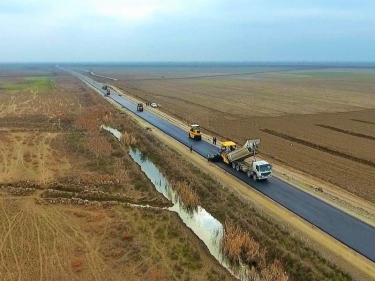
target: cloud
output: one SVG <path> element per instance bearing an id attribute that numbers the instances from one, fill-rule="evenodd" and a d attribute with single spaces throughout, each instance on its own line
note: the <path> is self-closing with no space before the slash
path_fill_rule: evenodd
<path id="1" fill-rule="evenodd" d="M 45 59 L 88 60 L 145 60 L 160 59 L 171 60 L 200 59 L 228 59 L 245 60 L 275 58 L 295 53 L 302 59 L 311 55 L 327 53 L 327 57 L 339 54 L 350 58 L 363 57 L 375 58 L 367 46 L 374 45 L 375 20 L 373 16 L 375 9 L 375 2 L 368 0 L 353 1 L 349 0 L 335 1 L 257 0 L 107 0 L 14 0 L 0 2 L 0 34 L 7 39 L 5 44 L 0 44 L 0 62 L 6 60 L 41 60 Z M 350 48 L 350 52 L 333 52 L 333 47 L 340 48 Z M 335 43 L 340 41 L 340 47 Z"/>

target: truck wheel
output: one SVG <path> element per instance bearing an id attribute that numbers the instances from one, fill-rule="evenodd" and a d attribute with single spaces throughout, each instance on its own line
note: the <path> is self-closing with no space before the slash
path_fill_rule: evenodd
<path id="1" fill-rule="evenodd" d="M 247 175 L 250 179 L 251 177 L 251 172 L 249 171 L 247 171 Z"/>
<path id="2" fill-rule="evenodd" d="M 254 181 L 257 181 L 257 176 L 255 172 L 253 175 L 254 176 L 252 176 Z"/>
<path id="3" fill-rule="evenodd" d="M 239 171 L 240 170 L 240 166 L 238 165 L 236 165 L 236 170 Z"/>
<path id="4" fill-rule="evenodd" d="M 236 165 L 233 161 L 232 166 L 232 168 L 235 169 L 236 167 Z"/>

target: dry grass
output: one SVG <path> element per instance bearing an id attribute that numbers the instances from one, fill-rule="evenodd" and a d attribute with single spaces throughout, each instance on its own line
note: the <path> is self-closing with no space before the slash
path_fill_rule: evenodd
<path id="1" fill-rule="evenodd" d="M 271 265 L 267 263 L 267 253 L 265 249 L 261 249 L 259 244 L 246 232 L 242 230 L 237 226 L 235 226 L 231 223 L 225 222 L 223 239 L 221 243 L 221 249 L 230 262 L 237 265 L 244 264 L 248 266 L 249 270 L 248 274 L 251 279 L 252 280 L 287 281 L 289 278 L 285 271 L 283 266 L 280 261 L 274 260 Z"/>
<path id="2" fill-rule="evenodd" d="M 109 125 L 112 120 L 113 122 L 113 113 L 108 110 L 104 105 L 94 105 L 96 106 L 91 106 L 82 111 L 77 117 L 76 122 L 78 126 L 90 132 L 96 132 L 100 131 L 100 125 Z"/>
<path id="3" fill-rule="evenodd" d="M 49 280 L 122 280 L 124 276 L 130 280 L 207 280 L 206 274 L 214 269 L 221 276 L 221 280 L 233 280 L 229 273 L 216 262 L 212 258 L 197 237 L 188 230 L 175 213 L 163 211 L 114 206 L 106 208 L 91 205 L 73 206 L 57 200 L 45 205 L 40 203 L 39 197 L 42 191 L 38 190 L 29 197 L 15 199 L 14 194 L 4 193 L 2 188 L 0 193 L 0 229 L 2 234 L 0 254 L 4 262 L 0 268 L 0 276 L 6 280 L 20 279 Z M 116 197 L 118 193 L 133 199 L 135 204 L 155 204 L 168 201 L 157 192 L 136 163 L 134 163 L 120 142 L 109 133 L 100 129 L 100 125 L 104 124 L 128 133 L 126 141 L 130 145 L 138 145 L 145 138 L 144 133 L 125 116 L 119 114 L 99 96 L 85 87 L 82 82 L 74 82 L 74 78 L 69 76 L 62 85 L 59 81 L 56 85 L 58 98 L 51 95 L 52 99 L 47 103 L 37 97 L 31 101 L 32 107 L 20 108 L 22 99 L 26 100 L 32 93 L 23 93 L 14 100 L 18 102 L 11 105 L 9 96 L 5 96 L 6 103 L 0 102 L 0 127 L 5 127 L 23 132 L 0 132 L 0 141 L 17 148 L 22 145 L 25 149 L 25 154 L 20 153 L 15 155 L 19 161 L 14 161 L 27 167 L 36 163 L 39 158 L 53 159 L 59 165 L 44 167 L 43 171 L 47 171 L 51 167 L 57 170 L 61 169 L 62 154 L 71 166 L 58 181 L 51 182 L 51 188 L 59 188 L 59 182 L 69 190 L 64 194 L 81 192 L 72 188 L 82 187 L 86 196 L 101 194 Z M 61 117 L 61 124 L 49 123 L 47 118 L 30 118 L 30 112 L 46 113 L 50 116 Z M 29 129 L 43 130 L 40 134 L 36 133 L 27 138 L 22 136 Z M 4 148 L 0 152 L 0 160 L 7 155 L 11 150 Z M 43 137 L 50 134 L 50 129 L 58 135 L 53 139 Z M 40 142 L 41 149 L 31 150 L 36 141 Z M 125 125 L 123 129 L 113 125 L 117 122 Z M 72 109 L 68 104 L 73 102 L 77 102 Z M 39 188 L 48 188 L 48 183 Z M 5 108 L 4 104 L 10 104 L 9 108 Z M 20 116 L 7 116 L 16 113 Z M 0 101 L 3 97 L 0 89 Z"/>
<path id="4" fill-rule="evenodd" d="M 148 278 L 149 281 L 160 281 L 167 280 L 166 277 L 166 275 L 163 269 L 156 267 L 158 268 L 154 268 L 154 267 L 149 269 L 147 274 Z"/>
<path id="5" fill-rule="evenodd" d="M 120 138 L 120 141 L 123 145 L 128 146 L 133 146 L 137 145 L 137 140 L 134 136 L 133 134 L 126 132 L 122 134 Z"/>
<path id="6" fill-rule="evenodd" d="M 132 232 L 129 230 L 125 231 L 124 231 L 122 235 L 122 239 L 125 240 L 129 240 L 133 238 Z"/>
<path id="7" fill-rule="evenodd" d="M 77 257 L 73 259 L 71 263 L 72 268 L 75 273 L 77 273 L 81 271 L 82 271 L 83 262 L 83 258 L 81 257 Z"/>
<path id="8" fill-rule="evenodd" d="M 195 208 L 200 204 L 200 200 L 198 195 L 194 189 L 186 182 L 176 182 L 172 184 L 173 186 L 174 191 L 177 193 L 179 200 L 182 204 L 188 208 L 194 209 Z"/>

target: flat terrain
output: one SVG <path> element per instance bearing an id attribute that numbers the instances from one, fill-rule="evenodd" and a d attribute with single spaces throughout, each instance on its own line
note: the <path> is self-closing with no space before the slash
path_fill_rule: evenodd
<path id="1" fill-rule="evenodd" d="M 317 248 L 297 232 L 276 219 L 253 201 L 241 196 L 192 164 L 169 146 L 155 137 L 152 129 L 142 127 L 128 115 L 115 109 L 102 98 L 72 76 L 54 70 L 32 75 L 31 69 L 19 76 L 0 72 L 0 97 L 8 107 L 3 105 L 0 119 L 1 145 L 8 148 L 1 151 L 4 163 L 1 170 L 6 180 L 0 183 L 0 197 L 1 211 L 0 274 L 6 280 L 122 280 L 126 278 L 130 280 L 230 280 L 234 279 L 208 252 L 202 241 L 184 225 L 177 215 L 164 208 L 172 205 L 161 196 L 128 154 L 129 144 L 137 148 L 158 167 L 163 174 L 188 198 L 192 198 L 223 224 L 232 226 L 233 244 L 226 248 L 235 262 L 239 257 L 250 267 L 252 276 L 269 276 L 275 273 L 279 276 L 278 280 L 317 280 L 367 280 L 367 273 L 357 271 Z M 125 136 L 121 143 L 108 132 L 98 129 L 101 123 L 120 130 Z M 186 204 L 185 198 L 178 194 L 182 204 Z M 10 141 L 17 141 L 18 146 L 13 147 Z"/>
<path id="2" fill-rule="evenodd" d="M 120 79 L 110 82 L 126 92 L 143 100 L 159 103 L 161 110 L 189 123 L 199 123 L 206 132 L 219 136 L 219 139 L 231 139 L 241 144 L 252 138 L 261 138 L 261 154 L 274 163 L 288 166 L 329 182 L 365 199 L 375 202 L 375 152 L 373 148 L 375 141 L 375 69 L 318 69 L 285 71 L 285 69 L 204 69 L 198 67 L 182 70 L 178 68 L 136 68 L 134 74 L 124 67 L 92 68 L 95 73 Z"/>
<path id="3" fill-rule="evenodd" d="M 100 97 L 72 76 L 59 72 L 55 68 L 22 69 L 0 70 L 0 275 L 2 280 L 201 280 L 235 280 L 210 254 L 203 243 L 185 226 L 177 215 L 165 208 L 172 205 L 158 193 L 138 165 L 134 163 L 128 154 L 128 149 L 110 134 L 98 128 L 102 124 L 122 124 L 123 132 L 127 132 L 131 143 L 141 142 L 142 134 L 136 139 L 131 131 L 137 128 L 133 122 L 117 112 Z"/>

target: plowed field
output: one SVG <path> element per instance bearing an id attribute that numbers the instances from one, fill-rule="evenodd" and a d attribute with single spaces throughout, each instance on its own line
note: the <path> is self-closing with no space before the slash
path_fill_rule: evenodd
<path id="1" fill-rule="evenodd" d="M 280 69 L 267 73 L 249 70 L 241 70 L 245 75 L 231 75 L 236 69 L 227 70 L 191 68 L 183 73 L 179 69 L 157 68 L 136 68 L 132 74 L 125 68 L 94 68 L 95 73 L 120 79 L 112 83 L 131 95 L 144 100 L 158 103 L 162 110 L 189 123 L 198 123 L 207 131 L 224 139 L 230 139 L 242 143 L 251 138 L 261 138 L 261 153 L 271 161 L 282 163 L 337 185 L 361 197 L 375 202 L 375 78 L 375 71 L 371 69 L 332 69 L 287 71 Z"/>

